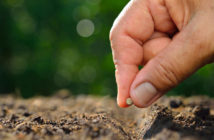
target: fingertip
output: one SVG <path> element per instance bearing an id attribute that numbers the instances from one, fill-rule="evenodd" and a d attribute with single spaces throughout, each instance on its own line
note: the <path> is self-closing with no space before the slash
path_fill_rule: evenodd
<path id="1" fill-rule="evenodd" d="M 133 65 L 122 65 L 121 67 L 121 65 L 117 67 L 116 78 L 118 91 L 117 98 L 117 102 L 118 106 L 121 106 L 119 107 L 124 108 L 129 107 L 126 102 L 127 98 L 131 97 L 130 96 L 130 91 L 129 93 L 131 85 L 138 71 L 139 71 L 137 66 Z"/>
<path id="2" fill-rule="evenodd" d="M 117 102 L 118 106 L 122 108 L 126 108 L 130 106 L 128 105 L 127 105 L 126 101 L 121 100 L 118 98 L 117 97 Z"/>
<path id="3" fill-rule="evenodd" d="M 119 107 L 124 108 L 130 107 L 129 106 L 126 102 L 127 98 L 129 98 L 129 95 L 127 94 L 123 94 L 125 95 L 118 93 L 117 99 L 117 103 Z"/>
<path id="4" fill-rule="evenodd" d="M 130 106 L 128 105 L 125 103 L 126 104 L 122 103 L 118 103 L 118 106 L 122 108 L 128 108 Z"/>

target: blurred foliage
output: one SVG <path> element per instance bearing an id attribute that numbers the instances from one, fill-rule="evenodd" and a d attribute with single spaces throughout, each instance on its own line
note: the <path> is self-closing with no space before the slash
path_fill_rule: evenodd
<path id="1" fill-rule="evenodd" d="M 76 0 L 1 0 L 0 3 L 0 93 L 19 92 L 25 97 L 29 97 L 38 94 L 48 95 L 59 89 L 65 88 L 71 90 L 74 94 L 85 93 L 104 95 L 108 94 L 112 95 L 116 95 L 116 86 L 114 76 L 114 69 L 109 41 L 108 37 L 109 31 L 113 22 L 128 0 Z M 204 68 L 187 80 L 169 94 L 175 94 L 182 93 L 188 95 L 194 93 L 210 94 L 214 89 L 214 66 L 211 65 Z M 90 28 L 84 25 L 84 23 L 90 23 Z M 89 20 L 80 24 L 81 19 Z M 88 31 L 84 34 L 84 30 Z"/>

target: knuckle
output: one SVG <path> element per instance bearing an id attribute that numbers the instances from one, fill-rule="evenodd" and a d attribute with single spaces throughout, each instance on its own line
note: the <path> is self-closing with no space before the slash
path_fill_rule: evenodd
<path id="1" fill-rule="evenodd" d="M 114 31 L 114 29 L 110 32 L 110 35 L 109 39 L 110 37 L 111 48 L 116 51 L 117 50 L 120 45 L 121 47 L 122 42 L 123 44 L 123 40 L 122 37 L 123 39 L 123 34 L 118 32 L 119 31 Z"/>
<path id="2" fill-rule="evenodd" d="M 118 26 L 114 24 L 111 29 L 109 35 L 109 37 L 110 41 L 114 40 L 118 35 L 118 29 L 119 31 L 118 27 L 119 28 Z"/>
<path id="3" fill-rule="evenodd" d="M 115 32 L 113 28 L 111 28 L 109 35 L 109 40 L 112 41 L 114 37 Z"/>
<path id="4" fill-rule="evenodd" d="M 109 38 L 111 45 L 111 46 L 113 49 L 116 45 L 117 47 L 119 43 L 120 45 L 121 36 L 123 36 L 123 30 L 121 26 L 118 25 L 120 24 L 116 22 L 117 20 L 117 18 L 113 25 L 109 33 Z"/>
<path id="5" fill-rule="evenodd" d="M 114 41 L 115 43 L 115 39 L 116 37 L 114 36 L 118 36 L 114 34 L 116 34 L 113 28 L 110 32 L 109 37 L 112 49 L 115 45 Z"/>
<path id="6" fill-rule="evenodd" d="M 163 87 L 168 87 L 169 89 L 174 87 L 174 86 L 178 85 L 178 84 L 180 80 L 179 81 L 179 77 L 178 73 L 173 65 L 173 64 L 168 61 L 162 61 L 158 60 L 156 72 L 159 77 L 160 77 L 159 80 L 160 78 L 162 85 L 163 83 Z"/>

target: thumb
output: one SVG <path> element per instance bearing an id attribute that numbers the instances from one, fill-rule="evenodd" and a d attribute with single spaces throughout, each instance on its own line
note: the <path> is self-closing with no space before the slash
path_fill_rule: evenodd
<path id="1" fill-rule="evenodd" d="M 209 36 L 208 32 L 201 31 L 201 27 L 200 23 L 194 26 L 190 25 L 186 26 L 179 34 L 174 37 L 171 43 L 163 50 L 156 56 L 147 63 L 138 73 L 130 88 L 130 95 L 135 105 L 139 107 L 146 107 L 153 103 L 156 100 L 166 92 L 177 85 L 183 80 L 193 73 L 198 69 L 209 62 L 213 54 L 213 47 L 210 47 Z"/>

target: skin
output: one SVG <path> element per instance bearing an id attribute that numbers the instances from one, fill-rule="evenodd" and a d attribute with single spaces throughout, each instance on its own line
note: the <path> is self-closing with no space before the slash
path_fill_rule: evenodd
<path id="1" fill-rule="evenodd" d="M 146 107 L 150 105 L 168 91 L 177 85 L 189 76 L 205 65 L 213 62 L 214 58 L 214 0 L 131 0 L 122 11 L 115 21 L 110 32 L 110 38 L 114 62 L 116 70 L 116 80 L 118 88 L 118 93 L 117 102 L 120 107 L 128 107 L 125 100 L 130 97 L 135 105 L 139 107 Z M 152 98 L 145 96 L 144 99 L 138 98 L 133 94 L 134 90 L 141 84 L 147 82 L 151 83 L 157 89 L 157 94 Z M 139 70 L 139 66 L 143 66 L 143 68 Z"/>

